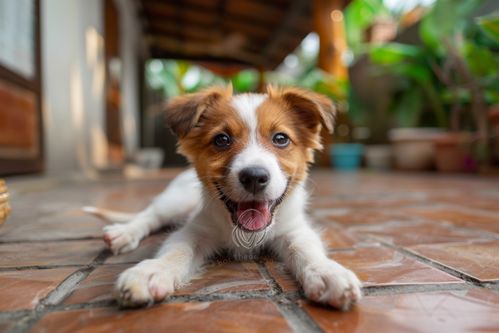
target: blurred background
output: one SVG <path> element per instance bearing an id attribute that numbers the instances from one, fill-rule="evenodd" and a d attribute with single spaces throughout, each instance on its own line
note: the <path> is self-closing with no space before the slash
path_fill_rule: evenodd
<path id="1" fill-rule="evenodd" d="M 249 0 L 0 0 L 0 176 L 23 174 L 65 175 L 82 173 L 90 177 L 115 173 L 134 176 L 185 165 L 185 160 L 175 153 L 176 140 L 165 127 L 162 112 L 163 104 L 171 98 L 215 84 L 232 83 L 236 92 L 260 92 L 268 83 L 304 87 L 330 96 L 340 113 L 334 136 L 322 135 L 327 148 L 317 158 L 319 167 L 347 170 L 404 170 L 452 173 L 499 174 L 499 2 L 494 0 Z"/>

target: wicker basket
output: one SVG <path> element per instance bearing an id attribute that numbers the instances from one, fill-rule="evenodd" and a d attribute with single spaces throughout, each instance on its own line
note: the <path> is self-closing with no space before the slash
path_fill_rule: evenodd
<path id="1" fill-rule="evenodd" d="M 11 209 L 8 200 L 9 196 L 8 194 L 7 187 L 4 180 L 0 179 L 0 224 L 1 226 L 6 219 L 9 214 Z"/>

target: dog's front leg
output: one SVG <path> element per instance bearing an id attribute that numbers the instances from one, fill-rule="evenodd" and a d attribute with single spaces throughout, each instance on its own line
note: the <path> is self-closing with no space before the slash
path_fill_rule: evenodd
<path id="1" fill-rule="evenodd" d="M 330 305 L 342 310 L 348 310 L 355 302 L 361 298 L 361 283 L 355 274 L 333 260 L 328 258 L 319 236 L 310 226 L 302 221 L 301 226 L 279 237 L 277 244 L 277 251 L 288 267 L 302 285 L 306 297 L 317 302 Z"/>
<path id="2" fill-rule="evenodd" d="M 189 281 L 191 276 L 199 267 L 207 256 L 211 253 L 207 244 L 199 241 L 201 239 L 187 225 L 171 235 L 166 241 L 154 259 L 145 260 L 123 272 L 119 277 L 116 284 L 117 298 L 120 305 L 126 307 L 135 307 L 149 305 L 162 300 L 173 293 L 178 288 Z"/>

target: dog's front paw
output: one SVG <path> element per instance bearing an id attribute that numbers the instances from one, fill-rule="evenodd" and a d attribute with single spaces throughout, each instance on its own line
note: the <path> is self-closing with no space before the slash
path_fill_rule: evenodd
<path id="1" fill-rule="evenodd" d="M 318 265 L 311 265 L 304 270 L 303 287 L 306 297 L 316 302 L 330 305 L 343 311 L 347 310 L 357 301 L 362 297 L 361 288 L 362 284 L 354 273 L 333 261 L 328 261 Z"/>
<path id="2" fill-rule="evenodd" d="M 143 261 L 135 266 L 124 271 L 119 277 L 116 284 L 117 300 L 120 306 L 125 307 L 136 307 L 152 305 L 155 301 L 157 302 L 161 301 L 174 292 L 174 279 L 168 272 L 164 264 L 157 259 L 152 259 Z"/>
<path id="3" fill-rule="evenodd" d="M 104 241 L 115 255 L 118 254 L 129 252 L 133 250 L 139 246 L 140 239 L 136 232 L 127 224 L 115 224 L 109 225 L 103 228 L 104 233 L 103 237 Z"/>

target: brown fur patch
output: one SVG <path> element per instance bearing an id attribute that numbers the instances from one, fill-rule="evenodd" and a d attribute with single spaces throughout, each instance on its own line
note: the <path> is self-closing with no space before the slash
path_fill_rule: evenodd
<path id="1" fill-rule="evenodd" d="M 336 110 L 331 100 L 325 96 L 317 93 L 299 88 L 291 87 L 277 89 L 268 85 L 267 90 L 268 94 L 271 99 L 278 99 L 287 104 L 287 107 L 300 117 L 303 125 L 315 132 L 317 126 L 324 126 L 330 134 L 333 132 Z"/>
<path id="2" fill-rule="evenodd" d="M 249 135 L 249 131 L 244 122 L 230 104 L 230 100 L 225 98 L 218 100 L 207 108 L 201 115 L 197 124 L 183 137 L 179 138 L 179 152 L 188 158 L 194 166 L 201 181 L 210 189 L 215 192 L 214 183 L 216 182 L 223 185 L 225 176 L 232 160 L 247 144 Z M 229 135 L 232 139 L 232 143 L 228 148 L 224 149 L 217 148 L 213 143 L 215 136 L 222 133 Z"/>
<path id="3" fill-rule="evenodd" d="M 332 132 L 334 115 L 334 108 L 331 101 L 324 96 L 296 88 L 286 88 L 278 90 L 268 86 L 269 98 L 262 103 L 257 111 L 259 133 L 262 144 L 276 155 L 282 168 L 291 178 L 292 184 L 296 184 L 305 178 L 307 173 L 309 164 L 313 163 L 313 151 L 322 149 L 320 138 L 320 132 L 323 125 Z M 280 132 L 287 134 L 292 142 L 285 148 L 274 147 L 271 137 Z"/>
<path id="4" fill-rule="evenodd" d="M 203 113 L 208 109 L 220 101 L 229 99 L 232 95 L 232 86 L 230 85 L 224 88 L 216 86 L 197 93 L 189 94 L 178 97 L 169 102 L 166 107 L 166 118 L 167 124 L 176 135 L 180 138 L 188 134 L 188 133 L 199 121 Z"/>

